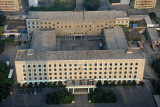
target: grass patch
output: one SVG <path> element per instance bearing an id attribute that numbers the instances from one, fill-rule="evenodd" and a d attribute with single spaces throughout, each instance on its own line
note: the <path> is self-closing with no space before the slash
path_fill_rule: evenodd
<path id="1" fill-rule="evenodd" d="M 46 6 L 32 7 L 29 8 L 30 11 L 73 11 L 75 6 L 75 0 L 52 0 L 52 2 L 51 6 L 47 7 Z"/>

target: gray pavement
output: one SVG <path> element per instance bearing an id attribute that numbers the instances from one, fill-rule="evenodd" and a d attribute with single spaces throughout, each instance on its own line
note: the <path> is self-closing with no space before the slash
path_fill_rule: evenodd
<path id="1" fill-rule="evenodd" d="M 128 86 L 110 87 L 104 87 L 103 89 L 107 91 L 112 90 L 116 93 L 118 100 L 118 102 L 113 104 L 107 104 L 101 103 L 103 104 L 98 104 L 88 103 L 88 95 L 75 95 L 75 104 L 56 105 L 46 105 L 45 102 L 45 95 L 46 93 L 54 91 L 56 89 L 50 88 L 46 89 L 48 88 L 43 89 L 43 94 L 41 95 L 22 95 L 21 96 L 20 91 L 17 90 L 14 95 L 9 96 L 7 99 L 0 104 L 0 107 L 156 107 L 155 103 L 152 96 L 152 87 L 150 82 L 146 81 L 145 82 L 145 86 Z"/>

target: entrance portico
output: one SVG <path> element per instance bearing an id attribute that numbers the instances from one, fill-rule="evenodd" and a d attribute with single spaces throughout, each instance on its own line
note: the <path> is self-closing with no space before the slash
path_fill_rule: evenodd
<path id="1" fill-rule="evenodd" d="M 78 90 L 83 89 L 87 89 L 89 94 L 91 88 L 92 90 L 93 88 L 93 92 L 95 90 L 96 86 L 96 81 L 94 80 L 68 80 L 67 82 L 67 86 L 66 87 L 68 91 L 73 90 L 72 93 L 75 94 L 76 94 L 75 91 L 75 89 L 80 89 Z"/>

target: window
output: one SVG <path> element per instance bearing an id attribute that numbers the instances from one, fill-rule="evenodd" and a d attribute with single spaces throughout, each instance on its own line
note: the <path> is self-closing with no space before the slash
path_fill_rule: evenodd
<path id="1" fill-rule="evenodd" d="M 107 74 L 107 72 L 104 72 L 104 74 Z"/>
<path id="2" fill-rule="evenodd" d="M 41 65 L 38 65 L 38 67 L 41 67 Z"/>
<path id="3" fill-rule="evenodd" d="M 87 64 L 84 64 L 84 66 L 87 66 Z"/>
<path id="4" fill-rule="evenodd" d="M 52 73 L 49 73 L 49 75 L 52 75 Z"/>
<path id="5" fill-rule="evenodd" d="M 102 74 L 102 72 L 99 72 L 99 74 Z"/>
<path id="6" fill-rule="evenodd" d="M 56 64 L 54 64 L 54 67 L 56 67 Z"/>
<path id="7" fill-rule="evenodd" d="M 59 64 L 59 67 L 61 67 L 61 64 Z"/>
<path id="8" fill-rule="evenodd" d="M 23 65 L 23 68 L 25 68 L 25 65 Z"/>
<path id="9" fill-rule="evenodd" d="M 99 70 L 102 70 L 102 68 L 99 68 Z"/>
<path id="10" fill-rule="evenodd" d="M 89 68 L 89 70 L 92 70 L 92 68 Z"/>
<path id="11" fill-rule="evenodd" d="M 73 64 L 69 64 L 70 68 L 72 65 Z"/>
<path id="12" fill-rule="evenodd" d="M 36 67 L 36 65 L 33 65 L 33 67 Z"/>
<path id="13" fill-rule="evenodd" d="M 97 72 L 94 72 L 94 74 L 97 74 Z"/>
<path id="14" fill-rule="evenodd" d="M 72 71 L 72 68 L 68 69 L 71 71 Z"/>
<path id="15" fill-rule="evenodd" d="M 136 70 L 139 68 L 135 67 Z"/>
<path id="16" fill-rule="evenodd" d="M 28 65 L 28 68 L 30 68 L 30 65 Z"/>
<path id="17" fill-rule="evenodd" d="M 107 70 L 107 68 L 104 68 L 104 70 Z"/>
<path id="18" fill-rule="evenodd" d="M 110 63 L 110 66 L 112 66 L 112 63 Z"/>
<path id="19" fill-rule="evenodd" d="M 122 66 L 122 63 L 120 63 L 120 66 Z"/>
<path id="20" fill-rule="evenodd" d="M 107 66 L 107 63 L 105 63 L 105 66 Z"/>
<path id="21" fill-rule="evenodd" d="M 133 65 L 133 63 L 130 63 L 130 65 Z"/>
<path id="22" fill-rule="evenodd" d="M 57 69 L 54 69 L 54 71 L 57 71 Z"/>
<path id="23" fill-rule="evenodd" d="M 26 76 L 26 74 L 23 75 Z"/>
<path id="24" fill-rule="evenodd" d="M 89 74 L 92 74 L 92 72 L 89 72 Z"/>
<path id="25" fill-rule="evenodd" d="M 49 64 L 49 67 L 51 67 L 51 64 Z"/>
<path id="26" fill-rule="evenodd" d="M 87 72 L 84 72 L 84 74 L 87 74 Z"/>
<path id="27" fill-rule="evenodd" d="M 68 65 L 64 64 L 65 67 Z"/>
<path id="28" fill-rule="evenodd" d="M 46 71 L 46 69 L 43 70 Z"/>
<path id="29" fill-rule="evenodd" d="M 117 66 L 117 63 L 115 63 L 115 66 Z"/>
<path id="30" fill-rule="evenodd" d="M 75 72 L 77 69 L 78 68 L 74 68 Z"/>
<path id="31" fill-rule="evenodd" d="M 49 71 L 52 71 L 52 69 L 49 69 Z"/>
<path id="32" fill-rule="evenodd" d="M 77 64 L 74 64 L 74 66 L 77 66 Z"/>
<path id="33" fill-rule="evenodd" d="M 138 63 L 135 63 L 135 65 L 138 65 Z"/>
<path id="34" fill-rule="evenodd" d="M 97 68 L 94 68 L 94 70 L 97 70 Z"/>
<path id="35" fill-rule="evenodd" d="M 133 77 L 136 78 L 136 75 Z"/>
<path id="36" fill-rule="evenodd" d="M 43 66 L 46 67 L 46 65 Z"/>
<path id="37" fill-rule="evenodd" d="M 125 65 L 128 65 L 126 62 Z"/>

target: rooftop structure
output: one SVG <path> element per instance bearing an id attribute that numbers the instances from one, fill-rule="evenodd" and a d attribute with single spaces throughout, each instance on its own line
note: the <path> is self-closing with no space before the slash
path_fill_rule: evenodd
<path id="1" fill-rule="evenodd" d="M 35 19 L 46 20 L 50 21 L 50 20 L 54 21 L 52 20 L 59 21 L 63 21 L 67 20 L 65 21 L 73 20 L 71 21 L 78 20 L 104 20 L 111 19 L 113 20 L 117 18 L 124 18 L 124 17 L 128 18 L 127 15 L 126 11 L 120 11 L 113 10 L 109 11 L 79 11 L 75 12 L 71 11 L 59 11 L 49 12 L 51 11 L 43 12 L 29 12 L 28 15 L 28 19 Z"/>
<path id="2" fill-rule="evenodd" d="M 125 50 L 128 46 L 127 39 L 126 41 L 125 35 L 123 31 L 122 27 L 115 27 L 111 29 L 104 29 L 104 38 L 106 42 L 105 41 L 106 47 L 107 49 L 112 50 Z"/>
<path id="3" fill-rule="evenodd" d="M 53 51 L 56 47 L 56 36 L 55 31 L 34 31 L 32 35 L 31 49 L 32 49 L 40 51 Z"/>
<path id="4" fill-rule="evenodd" d="M 156 7 L 156 0 L 131 0 L 131 6 L 136 9 L 141 9 L 154 8 Z"/>

